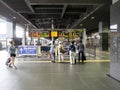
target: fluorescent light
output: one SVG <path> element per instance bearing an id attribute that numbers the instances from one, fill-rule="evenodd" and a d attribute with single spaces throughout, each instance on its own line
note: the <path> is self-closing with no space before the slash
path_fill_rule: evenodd
<path id="1" fill-rule="evenodd" d="M 91 19 L 94 19 L 94 17 L 91 17 Z"/>
<path id="2" fill-rule="evenodd" d="M 16 17 L 13 17 L 13 19 L 16 19 Z"/>
<path id="3" fill-rule="evenodd" d="M 110 28 L 111 29 L 117 29 L 117 27 L 118 29 L 117 24 L 113 24 L 115 25 L 111 25 Z"/>
<path id="4" fill-rule="evenodd" d="M 80 24 L 80 26 L 83 26 L 83 24 Z"/>

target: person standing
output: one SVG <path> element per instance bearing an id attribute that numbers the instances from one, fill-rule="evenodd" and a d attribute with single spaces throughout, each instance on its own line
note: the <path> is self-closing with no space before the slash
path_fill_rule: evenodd
<path id="1" fill-rule="evenodd" d="M 74 44 L 74 40 L 73 42 L 72 40 L 71 45 L 69 45 L 69 52 L 70 60 L 70 64 L 75 64 L 75 56 L 76 52 L 75 54 L 76 49 Z"/>
<path id="2" fill-rule="evenodd" d="M 62 43 L 63 42 L 59 42 L 58 49 L 58 61 L 61 62 L 61 60 L 64 61 L 64 52 L 62 51 L 64 51 Z"/>
<path id="3" fill-rule="evenodd" d="M 50 48 L 50 52 L 51 60 L 54 64 L 55 62 L 55 49 L 54 40 L 51 44 Z"/>
<path id="4" fill-rule="evenodd" d="M 84 55 L 84 43 L 83 45 L 82 41 L 80 41 L 77 46 L 78 54 L 78 61 L 80 62 L 81 59 L 83 64 L 84 62 L 84 58 L 82 57 L 86 57 Z"/>
<path id="5" fill-rule="evenodd" d="M 8 66 L 10 67 L 12 65 L 14 69 L 18 69 L 17 68 L 14 63 L 16 55 L 15 52 L 16 54 L 16 49 L 14 43 L 15 45 L 14 41 L 10 41 L 10 45 L 9 52 L 11 61 L 10 62 Z"/>

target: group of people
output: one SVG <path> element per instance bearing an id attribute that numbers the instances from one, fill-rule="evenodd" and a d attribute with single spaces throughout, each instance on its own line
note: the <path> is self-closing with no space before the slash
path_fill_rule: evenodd
<path id="1" fill-rule="evenodd" d="M 64 60 L 64 56 L 65 52 L 69 52 L 68 53 L 70 58 L 70 64 L 75 64 L 76 62 L 76 57 L 78 57 L 78 61 L 79 63 L 81 59 L 83 64 L 85 59 L 86 61 L 86 58 L 84 52 L 84 43 L 83 45 L 82 41 L 79 41 L 76 45 L 74 41 L 71 41 L 70 45 L 68 46 L 68 50 L 66 51 L 64 49 L 62 42 L 59 42 L 59 45 L 57 47 L 58 58 L 58 62 L 62 62 L 61 61 L 63 62 Z M 50 49 L 51 61 L 55 63 L 55 42 L 53 41 L 50 47 Z"/>
<path id="2" fill-rule="evenodd" d="M 64 59 L 64 56 L 65 52 L 68 52 L 69 54 L 70 60 L 70 64 L 75 64 L 76 56 L 77 53 L 78 55 L 77 54 L 78 58 L 78 61 L 79 63 L 81 59 L 83 64 L 85 59 L 84 49 L 84 45 L 81 40 L 78 44 L 74 44 L 74 41 L 71 41 L 70 45 L 68 47 L 68 51 L 66 51 L 64 49 L 62 42 L 59 42 L 59 44 L 57 48 L 58 58 L 58 62 L 61 62 L 61 59 L 63 63 Z M 10 59 L 8 63 L 6 63 L 7 66 L 12 67 L 16 69 L 17 69 L 17 68 L 14 63 L 14 61 L 16 56 L 15 52 L 16 54 L 16 49 L 14 43 L 15 45 L 14 41 L 10 41 L 10 45 L 9 49 Z M 53 41 L 50 47 L 50 54 L 51 60 L 54 64 L 55 62 L 55 42 Z"/>

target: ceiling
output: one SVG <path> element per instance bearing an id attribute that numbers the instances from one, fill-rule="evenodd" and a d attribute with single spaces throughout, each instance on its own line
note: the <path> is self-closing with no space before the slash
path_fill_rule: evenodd
<path id="1" fill-rule="evenodd" d="M 91 30 L 97 28 L 98 28 L 98 24 L 101 20 L 102 21 L 109 23 L 110 16 L 109 13 L 109 7 L 111 3 L 111 0 L 2 0 L 7 6 L 11 8 L 16 12 L 23 16 L 23 17 L 29 21 L 39 29 L 48 29 L 53 28 L 52 25 L 53 24 L 55 29 L 68 29 L 75 28 L 73 29 L 86 28 L 87 30 Z"/>

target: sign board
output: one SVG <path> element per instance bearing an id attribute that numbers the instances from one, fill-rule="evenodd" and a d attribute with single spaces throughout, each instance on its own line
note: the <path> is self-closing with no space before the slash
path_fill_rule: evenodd
<path id="1" fill-rule="evenodd" d="M 39 37 L 37 38 L 42 37 L 50 37 L 50 32 L 48 31 L 29 31 L 29 36 L 32 37 Z"/>
<path id="2" fill-rule="evenodd" d="M 53 37 L 57 37 L 58 35 L 57 31 L 51 31 L 51 36 Z"/>
<path id="3" fill-rule="evenodd" d="M 42 32 L 42 37 L 50 37 L 50 32 L 49 31 L 46 31 Z"/>
<path id="4" fill-rule="evenodd" d="M 18 51 L 19 55 L 37 55 L 37 47 L 35 46 L 18 46 Z"/>

